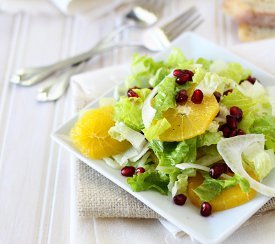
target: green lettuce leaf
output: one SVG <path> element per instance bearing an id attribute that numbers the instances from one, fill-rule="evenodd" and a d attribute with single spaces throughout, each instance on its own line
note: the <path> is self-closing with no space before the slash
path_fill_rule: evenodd
<path id="1" fill-rule="evenodd" d="M 197 139 L 197 147 L 208 146 L 212 145 L 213 144 L 217 144 L 220 140 L 222 137 L 222 133 L 220 132 L 207 132 L 203 134 L 198 136 Z"/>
<path id="2" fill-rule="evenodd" d="M 170 123 L 166 120 L 168 119 L 162 118 L 164 119 L 159 120 L 154 124 L 147 128 L 143 130 L 145 138 L 148 140 L 158 139 L 159 135 L 160 135 L 165 132 L 165 131 L 171 127 Z"/>
<path id="3" fill-rule="evenodd" d="M 206 179 L 204 181 L 200 186 L 195 189 L 194 190 L 194 191 L 199 197 L 201 201 L 205 201 L 208 202 L 212 200 L 216 197 L 221 194 L 222 191 L 238 184 L 240 184 L 241 189 L 246 193 L 248 192 L 250 188 L 249 184 L 246 179 L 245 179 L 241 177 L 236 174 L 232 177 L 229 179 L 219 180 L 221 179 L 214 179 L 209 176 L 205 174 Z"/>
<path id="4" fill-rule="evenodd" d="M 149 83 L 152 87 L 154 87 L 158 85 L 168 74 L 169 76 L 170 70 L 168 67 L 162 67 L 160 68 L 159 68 L 154 76 L 150 78 Z"/>
<path id="5" fill-rule="evenodd" d="M 138 95 L 140 99 L 144 102 L 148 95 L 150 94 L 151 90 L 152 89 L 144 88 L 142 89 L 133 89 L 134 92 Z"/>
<path id="6" fill-rule="evenodd" d="M 157 111 L 156 116 L 156 118 L 162 118 L 162 113 L 170 108 L 174 108 L 175 106 L 175 91 L 176 83 L 174 78 L 166 77 L 162 83 L 159 86 L 158 92 L 154 99 L 153 106 Z"/>
<path id="7" fill-rule="evenodd" d="M 208 60 L 204 58 L 200 57 L 196 62 L 198 64 L 202 64 L 202 66 L 205 70 L 209 70 L 210 66 L 213 62 L 212 60 Z"/>
<path id="8" fill-rule="evenodd" d="M 163 174 L 163 175 L 160 174 L 156 171 L 152 171 L 148 170 L 141 174 L 134 175 L 134 176 L 127 179 L 127 182 L 131 187 L 134 192 L 144 191 L 152 189 L 157 191 L 164 195 L 168 194 L 168 188 L 167 186 L 169 182 L 169 177 Z"/>
<path id="9" fill-rule="evenodd" d="M 265 140 L 265 145 L 267 149 L 273 149 L 274 152 L 275 150 L 275 117 L 274 117 L 270 115 L 266 114 L 261 117 L 255 118 L 254 121 L 249 129 L 251 133 L 262 134 L 266 135 L 265 136 L 266 142 Z"/>
<path id="10" fill-rule="evenodd" d="M 184 54 L 183 53 L 179 48 L 173 48 L 168 57 L 167 62 L 166 60 L 165 64 L 171 67 L 177 67 L 183 64 L 188 61 Z"/>
<path id="11" fill-rule="evenodd" d="M 207 72 L 203 67 L 200 67 L 196 69 L 192 78 L 194 84 L 195 83 L 200 83 L 204 78 Z"/>
<path id="12" fill-rule="evenodd" d="M 159 161 L 159 166 L 173 166 L 180 163 L 185 162 L 193 163 L 196 159 L 196 138 L 192 138 L 181 142 L 162 142 L 157 140 L 153 140 L 149 142 L 149 147 L 153 150 Z"/>
<path id="13" fill-rule="evenodd" d="M 150 86 L 149 83 L 149 79 L 154 76 L 156 72 L 159 68 L 163 67 L 163 63 L 162 61 L 158 62 L 155 61 L 150 57 L 146 55 L 140 56 L 142 55 L 136 54 L 133 57 L 131 68 L 131 75 L 127 78 L 126 83 L 126 88 L 128 89 L 136 86 L 140 88 L 145 88 Z"/>
<path id="14" fill-rule="evenodd" d="M 237 106 L 242 109 L 243 113 L 249 112 L 250 109 L 256 108 L 257 104 L 258 101 L 248 97 L 244 95 L 239 91 L 236 89 L 235 88 L 231 94 L 230 92 L 227 96 L 223 96 L 221 102 L 224 105 L 229 108 L 233 106 Z"/>
<path id="15" fill-rule="evenodd" d="M 252 72 L 248 69 L 244 69 L 239 63 L 235 63 L 233 62 L 227 64 L 226 68 L 223 68 L 216 72 L 222 76 L 233 80 L 237 83 L 238 83 L 242 80 L 246 79 L 251 73 Z"/>
<path id="16" fill-rule="evenodd" d="M 121 97 L 119 101 L 116 103 L 115 107 L 115 111 L 114 120 L 117 122 L 122 122 L 129 127 L 137 131 L 141 131 L 144 127 L 142 120 L 141 110 L 143 103 L 142 99 L 138 98 L 135 98 Z"/>

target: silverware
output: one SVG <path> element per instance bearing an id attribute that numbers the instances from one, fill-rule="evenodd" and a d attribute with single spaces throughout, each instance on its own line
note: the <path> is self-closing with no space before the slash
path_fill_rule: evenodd
<path id="1" fill-rule="evenodd" d="M 88 61 L 92 56 L 98 53 L 103 49 L 106 50 L 109 44 L 113 38 L 126 29 L 132 27 L 146 27 L 150 26 L 154 24 L 158 21 L 163 5 L 163 0 L 139 0 L 137 5 L 133 6 L 124 16 L 122 19 L 121 25 L 119 26 L 96 44 L 96 46 L 86 52 L 77 55 L 50 65 L 34 68 L 24 68 L 20 69 L 13 74 L 10 79 L 10 82 L 18 85 L 25 86 L 30 86 L 42 81 L 57 71 L 84 61 Z"/>
<path id="2" fill-rule="evenodd" d="M 102 52 L 115 48 L 118 48 L 128 46 L 142 47 L 150 51 L 161 51 L 169 47 L 171 41 L 177 38 L 182 32 L 186 31 L 190 31 L 195 29 L 204 21 L 201 17 L 196 8 L 192 7 L 180 15 L 163 26 L 159 27 L 152 28 L 144 32 L 144 34 L 139 40 L 135 42 L 115 44 L 104 47 L 107 49 L 101 49 Z M 64 93 L 69 84 L 69 77 L 74 74 L 79 72 L 85 63 L 87 61 L 83 61 L 82 63 L 75 64 L 75 66 L 60 76 L 54 78 L 48 86 L 48 84 L 39 91 L 37 96 L 37 100 L 41 102 L 45 102 L 54 101 L 61 97 Z"/>

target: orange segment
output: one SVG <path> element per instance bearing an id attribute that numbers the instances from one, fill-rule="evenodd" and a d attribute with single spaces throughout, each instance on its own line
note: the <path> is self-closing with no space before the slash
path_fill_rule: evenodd
<path id="1" fill-rule="evenodd" d="M 108 133 L 109 129 L 116 123 L 113 120 L 114 110 L 113 106 L 105 106 L 100 108 L 90 110 L 85 112 L 82 116 L 77 122 L 71 131 L 70 135 L 75 145 L 80 151 L 84 155 L 92 159 L 100 159 L 118 154 L 123 152 L 130 147 L 130 143 L 126 141 L 120 142 L 110 137 Z"/>
<path id="2" fill-rule="evenodd" d="M 229 209 L 243 204 L 249 201 L 255 197 L 256 193 L 252 188 L 248 193 L 244 193 L 238 185 L 234 186 L 225 190 L 218 196 L 216 198 L 209 202 L 211 204 L 213 211 L 219 211 Z M 187 192 L 188 198 L 194 206 L 200 207 L 202 203 L 202 202 L 193 190 L 197 188 L 198 186 L 202 184 L 203 180 L 203 178 L 198 172 L 196 177 L 190 177 Z"/>
<path id="3" fill-rule="evenodd" d="M 208 96 L 204 96 L 203 100 L 201 104 L 195 104 L 190 100 L 191 94 L 189 94 L 189 98 L 184 106 L 179 106 L 174 109 L 168 109 L 165 113 L 164 111 L 164 116 L 172 126 L 160 136 L 160 141 L 182 141 L 186 139 L 189 139 L 196 136 L 204 133 L 208 127 L 219 111 L 219 105 L 214 95 Z"/>

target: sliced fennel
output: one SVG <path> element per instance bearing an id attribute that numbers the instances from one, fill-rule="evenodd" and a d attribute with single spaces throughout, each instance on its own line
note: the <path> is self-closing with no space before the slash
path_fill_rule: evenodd
<path id="1" fill-rule="evenodd" d="M 223 159 L 233 172 L 245 178 L 249 183 L 251 188 L 252 188 L 258 192 L 269 197 L 275 197 L 275 189 L 271 187 L 265 185 L 255 180 L 251 177 L 249 175 L 244 169 L 242 159 L 242 155 L 243 151 L 247 149 L 250 145 L 254 143 L 259 143 L 263 149 L 265 141 L 264 135 L 260 134 L 248 134 L 246 135 L 238 136 L 225 139 L 221 140 L 217 145 L 218 151 L 223 158 Z"/>
<path id="2" fill-rule="evenodd" d="M 132 144 L 132 146 L 138 150 L 142 148 L 146 142 L 145 137 L 140 133 L 134 130 L 127 126 L 122 122 L 117 122 L 114 126 L 109 129 L 109 132 L 108 132 L 111 137 L 119 141 L 127 140 L 128 141 Z"/>
<path id="3" fill-rule="evenodd" d="M 156 86 L 151 92 L 148 96 L 144 102 L 142 109 L 142 117 L 143 123 L 145 127 L 146 128 L 150 127 L 151 124 L 157 111 L 157 110 L 153 108 L 151 104 L 152 100 L 157 93 L 158 91 L 158 86 Z"/>
<path id="4" fill-rule="evenodd" d="M 209 169 L 211 168 L 202 165 L 190 163 L 182 163 L 180 164 L 174 165 L 178 168 L 183 170 L 191 168 L 201 170 L 208 172 L 209 172 Z"/>

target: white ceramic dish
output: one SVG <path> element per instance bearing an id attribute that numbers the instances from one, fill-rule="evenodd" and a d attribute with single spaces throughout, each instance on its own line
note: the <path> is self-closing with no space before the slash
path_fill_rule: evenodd
<path id="1" fill-rule="evenodd" d="M 88 165 L 124 189 L 144 203 L 191 236 L 195 239 L 203 243 L 218 243 L 223 241 L 237 229 L 259 209 L 263 205 L 270 199 L 258 194 L 255 199 L 246 204 L 229 210 L 214 213 L 209 217 L 205 218 L 199 215 L 199 210 L 187 202 L 185 206 L 178 206 L 174 204 L 169 196 L 164 196 L 155 191 L 139 192 L 133 192 L 126 182 L 126 178 L 121 175 L 119 170 L 112 169 L 100 160 L 92 160 L 85 157 L 74 147 L 69 138 L 69 133 L 78 118 L 78 114 L 69 120 L 53 133 L 54 140 Z M 194 58 L 203 57 L 209 59 L 221 59 L 225 61 L 233 61 L 241 63 L 245 68 L 250 68 L 255 76 L 265 85 L 270 85 L 274 84 L 275 78 L 265 72 L 254 65 L 246 61 L 224 49 L 206 40 L 191 33 L 185 33 L 172 43 L 172 47 L 177 47 L 183 50 L 183 51 L 188 58 Z M 98 78 L 103 78 L 108 80 L 117 78 L 118 81 L 129 73 L 129 65 L 123 66 L 116 66 L 76 76 L 78 80 L 84 79 L 84 83 L 88 81 L 98 83 Z M 266 181 L 266 184 L 275 187 L 275 176 L 275 170 Z M 158 59 L 165 59 L 170 50 L 168 50 L 155 57 Z M 97 101 L 96 101 L 87 107 L 89 108 L 97 107 Z M 113 93 L 111 89 L 104 95 L 109 96 Z M 105 76 L 111 73 L 112 77 Z"/>

